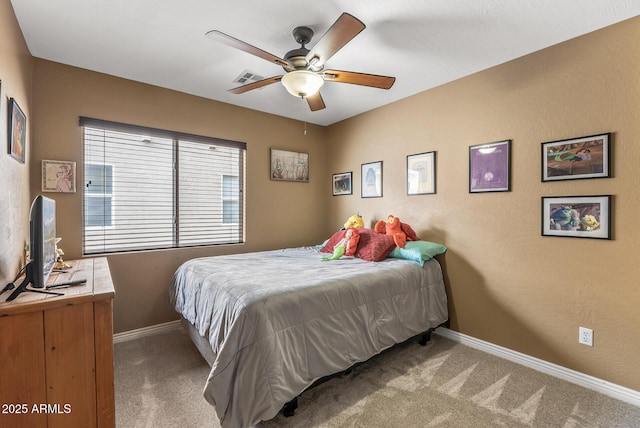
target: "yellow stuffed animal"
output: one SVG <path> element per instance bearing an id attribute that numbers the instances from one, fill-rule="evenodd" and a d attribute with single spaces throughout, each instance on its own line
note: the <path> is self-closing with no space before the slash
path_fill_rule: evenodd
<path id="1" fill-rule="evenodd" d="M 364 222 L 362 217 L 358 212 L 358 214 L 351 216 L 344 225 L 344 229 L 353 228 L 364 228 Z"/>

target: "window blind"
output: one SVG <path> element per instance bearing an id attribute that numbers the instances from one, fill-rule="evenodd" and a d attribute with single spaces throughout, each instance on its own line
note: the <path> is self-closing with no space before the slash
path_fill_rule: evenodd
<path id="1" fill-rule="evenodd" d="M 206 245 L 244 243 L 244 172 L 246 145 L 243 143 L 81 117 L 80 124 L 83 130 L 84 166 L 84 189 L 83 202 L 84 220 L 83 253 L 87 255 L 129 251 L 173 248 Z"/>

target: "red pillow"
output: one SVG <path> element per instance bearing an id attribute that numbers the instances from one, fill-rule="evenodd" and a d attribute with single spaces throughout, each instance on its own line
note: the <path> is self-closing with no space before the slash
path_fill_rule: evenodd
<path id="1" fill-rule="evenodd" d="M 360 240 L 356 251 L 355 256 L 364 260 L 377 262 L 386 259 L 396 246 L 393 237 L 385 234 L 376 233 L 373 229 L 364 229 L 364 228 L 360 230 Z"/>
<path id="2" fill-rule="evenodd" d="M 381 261 L 387 258 L 396 246 L 392 236 L 375 232 L 373 229 L 365 228 L 359 228 L 360 238 L 357 249 L 354 256 L 367 261 Z M 335 244 L 339 242 L 342 237 L 343 231 L 338 231 L 329 239 L 324 247 L 319 251 L 323 252 L 332 253 Z"/>

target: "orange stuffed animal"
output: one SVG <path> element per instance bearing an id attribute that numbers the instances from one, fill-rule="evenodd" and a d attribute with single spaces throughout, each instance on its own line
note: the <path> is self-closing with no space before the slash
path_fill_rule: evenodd
<path id="1" fill-rule="evenodd" d="M 419 239 L 415 231 L 407 223 L 401 223 L 400 219 L 392 215 L 389 215 L 386 222 L 382 220 L 378 221 L 374 226 L 374 230 L 379 233 L 383 233 L 392 236 L 397 247 L 404 248 L 407 241 L 417 241 Z"/>

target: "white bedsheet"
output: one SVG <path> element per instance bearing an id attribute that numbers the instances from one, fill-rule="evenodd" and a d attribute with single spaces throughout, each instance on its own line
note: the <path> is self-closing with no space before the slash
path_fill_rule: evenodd
<path id="1" fill-rule="evenodd" d="M 393 345 L 441 324 L 448 319 L 447 302 L 440 265 L 434 260 L 427 261 L 423 267 L 412 261 L 390 258 L 378 263 L 345 257 L 337 261 L 321 262 L 322 253 L 311 247 L 297 248 L 194 259 L 184 263 L 175 273 L 170 289 L 170 302 L 210 343 L 216 357 L 204 389 L 204 398 L 214 406 L 223 427 L 245 427 L 274 417 L 286 402 L 294 398 L 317 379 L 346 369 L 357 362 L 363 361 Z"/>

